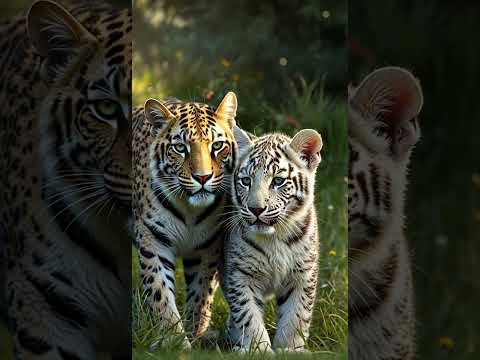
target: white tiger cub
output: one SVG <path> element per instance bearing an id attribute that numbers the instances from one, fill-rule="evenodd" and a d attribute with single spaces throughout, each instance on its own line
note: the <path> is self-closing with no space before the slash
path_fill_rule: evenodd
<path id="1" fill-rule="evenodd" d="M 230 224 L 230 232 L 225 243 L 223 270 L 221 274 L 222 288 L 230 309 L 228 336 L 240 351 L 256 350 L 272 351 L 272 345 L 263 320 L 263 307 L 265 295 L 272 293 L 276 296 L 278 307 L 278 319 L 277 330 L 273 343 L 273 348 L 291 351 L 303 351 L 308 337 L 316 291 L 319 245 L 316 214 L 314 206 L 314 188 L 316 171 L 321 159 L 322 138 L 317 131 L 308 128 L 299 132 L 292 138 L 282 134 L 269 134 L 252 140 L 241 130 L 233 128 L 240 151 L 239 163 L 234 173 L 232 191 L 233 212 Z"/>
<path id="2" fill-rule="evenodd" d="M 408 246 L 404 233 L 404 196 L 409 159 L 413 147 L 420 135 L 417 117 L 423 105 L 423 94 L 418 80 L 406 70 L 395 67 L 387 67 L 375 71 L 366 77 L 358 87 L 349 91 L 349 171 L 348 175 L 349 243 L 349 360 L 409 360 L 415 357 L 415 321 L 412 276 Z"/>

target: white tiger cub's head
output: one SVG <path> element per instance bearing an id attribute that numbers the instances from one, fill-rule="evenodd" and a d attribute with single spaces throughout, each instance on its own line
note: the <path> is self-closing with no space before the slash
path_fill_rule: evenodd
<path id="1" fill-rule="evenodd" d="M 349 215 L 349 242 L 350 250 L 355 249 L 363 252 L 371 244 L 373 239 L 382 234 L 386 227 L 394 221 L 403 221 L 403 195 L 405 187 L 407 168 L 411 151 L 421 135 L 417 119 L 423 104 L 423 95 L 419 81 L 409 72 L 399 67 L 384 67 L 373 72 L 365 78 L 357 88 L 349 88 L 348 113 L 349 139 L 348 207 Z"/>
<path id="2" fill-rule="evenodd" d="M 280 238 L 286 238 L 297 235 L 300 228 L 299 219 L 305 219 L 305 213 L 311 206 L 313 199 L 314 183 L 316 170 L 321 160 L 320 153 L 322 146 L 322 140 L 320 135 L 317 131 L 309 129 L 301 130 L 292 138 L 282 134 L 268 134 L 252 140 L 241 130 L 235 127 L 234 132 L 240 152 L 240 158 L 233 177 L 233 202 L 237 209 L 241 224 L 246 230 L 247 236 L 253 240 L 259 238 L 273 236 Z"/>

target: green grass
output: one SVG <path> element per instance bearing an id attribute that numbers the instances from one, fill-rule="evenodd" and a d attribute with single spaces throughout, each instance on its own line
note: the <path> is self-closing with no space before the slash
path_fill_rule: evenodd
<path id="1" fill-rule="evenodd" d="M 304 86 L 300 95 L 292 97 L 292 101 L 277 111 L 268 106 L 264 106 L 262 121 L 250 122 L 257 125 L 247 129 L 259 134 L 274 130 L 282 131 L 292 134 L 299 130 L 294 127 L 314 128 L 321 132 L 324 142 L 324 149 L 322 153 L 322 162 L 318 170 L 316 193 L 316 205 L 321 238 L 319 282 L 313 320 L 307 347 L 309 354 L 280 354 L 277 359 L 346 359 L 348 326 L 347 303 L 348 288 L 347 261 L 346 169 L 347 165 L 347 143 L 346 114 L 344 106 L 330 100 L 321 93 L 314 91 L 315 86 Z M 133 353 L 135 359 L 211 359 L 264 358 L 266 354 L 250 354 L 244 357 L 230 352 L 226 342 L 224 331 L 228 308 L 221 291 L 217 290 L 213 309 L 212 328 L 219 332 L 219 338 L 201 342 L 193 342 L 193 352 L 181 354 L 179 342 L 164 350 L 152 350 L 152 345 L 161 340 L 166 334 L 160 330 L 155 316 L 146 305 L 139 279 L 136 254 L 133 255 L 132 283 L 133 287 L 132 305 L 133 313 Z M 265 322 L 270 335 L 275 333 L 276 311 L 273 298 L 265 304 Z M 177 305 L 182 313 L 184 306 L 184 283 L 181 264 L 179 261 L 177 273 Z M 255 115 L 249 114 L 240 109 L 238 117 L 247 120 Z"/>
<path id="2" fill-rule="evenodd" d="M 10 340 L 10 336 L 4 324 L 0 323 L 0 359 L 7 360 L 8 360 L 12 359 L 12 355 L 11 351 L 12 345 Z"/>

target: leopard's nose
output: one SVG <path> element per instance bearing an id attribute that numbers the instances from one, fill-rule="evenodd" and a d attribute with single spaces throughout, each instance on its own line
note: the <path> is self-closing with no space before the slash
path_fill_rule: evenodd
<path id="1" fill-rule="evenodd" d="M 194 174 L 192 175 L 195 180 L 202 185 L 204 185 L 211 177 L 212 179 L 213 173 L 209 173 L 211 174 L 203 175 L 198 175 Z"/>

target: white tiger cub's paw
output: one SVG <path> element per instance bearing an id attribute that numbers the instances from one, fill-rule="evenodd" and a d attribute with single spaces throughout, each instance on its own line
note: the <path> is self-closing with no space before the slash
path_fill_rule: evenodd
<path id="1" fill-rule="evenodd" d="M 257 347 L 253 349 L 251 349 L 238 345 L 236 345 L 232 347 L 232 351 L 241 354 L 261 353 L 264 354 L 274 354 L 274 352 L 270 346 Z"/>
<path id="2" fill-rule="evenodd" d="M 150 348 L 151 350 L 160 349 L 176 349 L 180 348 L 183 351 L 191 351 L 192 347 L 191 343 L 186 336 L 180 335 L 170 335 L 168 336 L 164 336 L 160 339 L 151 343 Z"/>
<path id="3" fill-rule="evenodd" d="M 277 348 L 275 351 L 275 352 L 280 353 L 309 353 L 309 351 L 303 347 L 287 347 L 283 348 Z"/>

